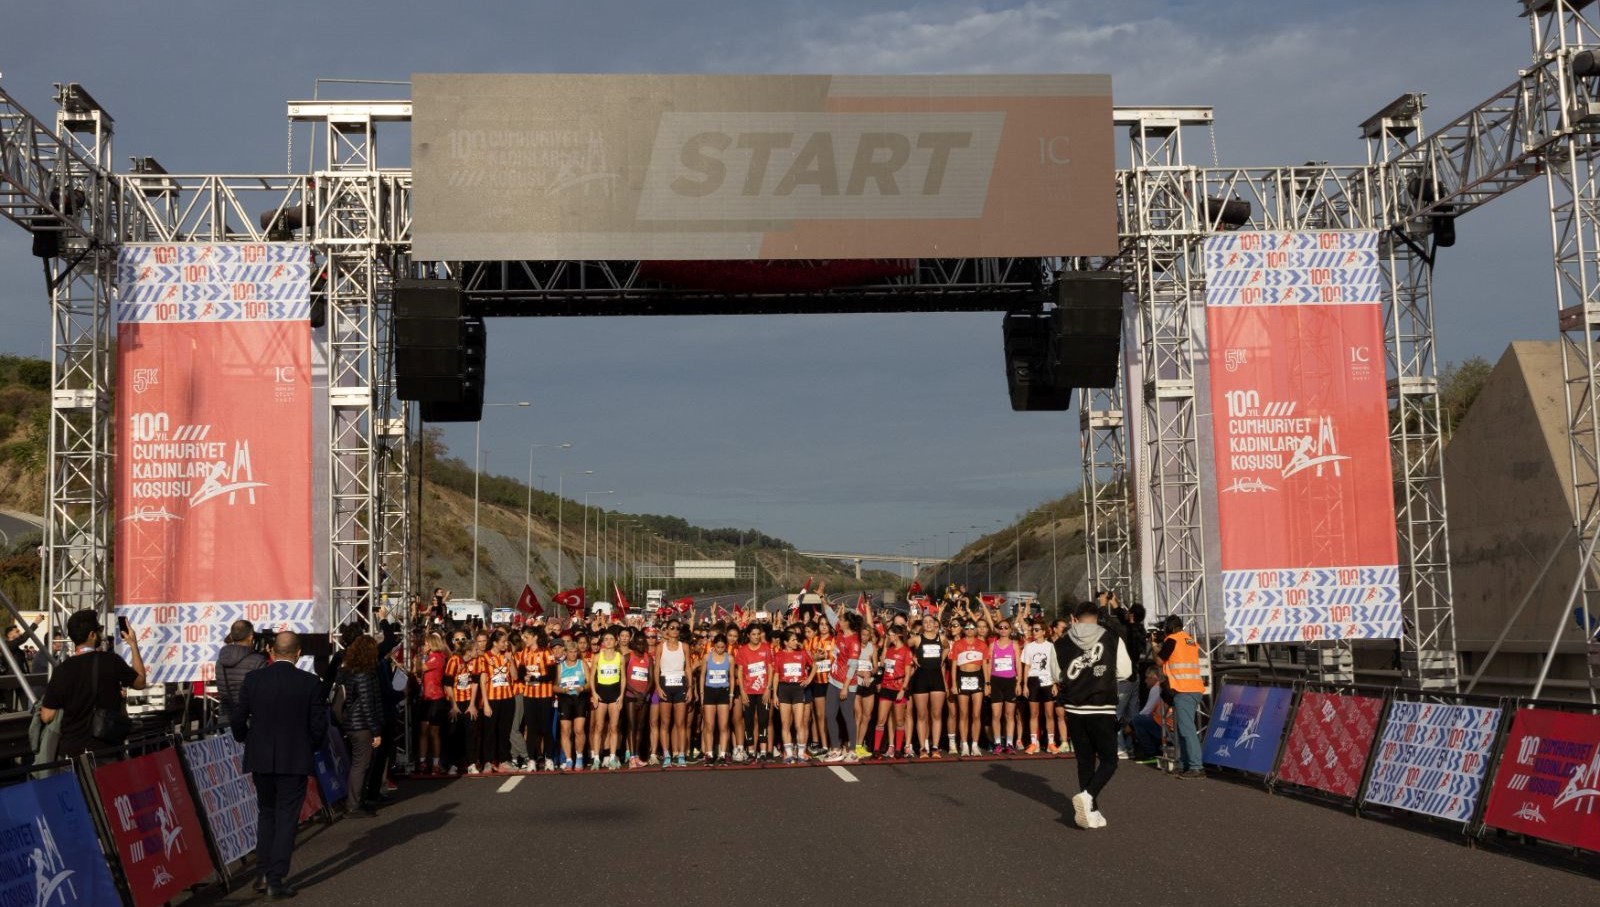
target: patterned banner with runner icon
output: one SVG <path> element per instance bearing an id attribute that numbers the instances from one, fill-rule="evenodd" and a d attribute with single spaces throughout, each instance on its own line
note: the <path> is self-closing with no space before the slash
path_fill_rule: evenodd
<path id="1" fill-rule="evenodd" d="M 1388 806 L 1451 821 L 1469 822 L 1474 814 L 1499 725 L 1502 710 L 1495 708 L 1395 700 L 1391 702 L 1382 737 L 1364 793 L 1364 804 Z"/>
<path id="2" fill-rule="evenodd" d="M 1339 231 L 1274 233 L 1243 231 L 1210 236 L 1205 243 L 1207 333 L 1226 642 L 1230 644 L 1400 637 L 1401 621 L 1396 530 L 1390 459 L 1381 276 L 1375 232 Z"/>
<path id="3" fill-rule="evenodd" d="M 1490 794 L 1484 819 L 1491 826 L 1600 853 L 1600 715 L 1539 709 L 1525 709 L 1515 713 Z"/>
<path id="4" fill-rule="evenodd" d="M 229 624 L 245 618 L 261 629 L 327 632 L 326 608 L 314 606 L 313 551 L 320 533 L 312 515 L 313 453 L 313 394 L 311 362 L 309 248 L 302 244 L 128 244 L 119 253 L 116 466 L 115 605 L 136 631 L 152 682 L 208 681 Z"/>
<path id="5" fill-rule="evenodd" d="M 1289 688 L 1230 684 L 1223 686 L 1203 742 L 1202 753 L 1204 763 L 1264 775 L 1273 768 L 1293 700 L 1293 691 Z"/>
<path id="6" fill-rule="evenodd" d="M 94 780 L 127 885 L 136 907 L 154 907 L 171 901 L 188 887 L 201 883 L 212 874 L 212 865 L 199 819 L 178 761 L 176 750 L 169 747 L 137 758 L 103 764 L 95 769 Z"/>
<path id="7" fill-rule="evenodd" d="M 1325 792 L 1339 797 L 1353 799 L 1358 792 L 1383 709 L 1382 698 L 1308 691 L 1303 693 L 1285 746 L 1285 754 L 1278 770 L 1278 780 Z"/>
<path id="8" fill-rule="evenodd" d="M 0 787 L 0 904 L 34 905 L 117 904 L 120 900 L 77 776 L 69 770 L 50 777 Z"/>

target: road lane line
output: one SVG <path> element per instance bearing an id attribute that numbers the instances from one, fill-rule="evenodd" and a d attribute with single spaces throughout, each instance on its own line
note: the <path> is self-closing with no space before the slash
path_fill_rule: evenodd
<path id="1" fill-rule="evenodd" d="M 524 776 L 518 775 L 508 779 L 498 788 L 497 793 L 506 793 L 512 790 L 522 782 Z"/>
<path id="2" fill-rule="evenodd" d="M 829 767 L 832 772 L 842 780 L 848 783 L 858 782 L 860 780 L 847 770 L 840 766 L 834 765 Z"/>

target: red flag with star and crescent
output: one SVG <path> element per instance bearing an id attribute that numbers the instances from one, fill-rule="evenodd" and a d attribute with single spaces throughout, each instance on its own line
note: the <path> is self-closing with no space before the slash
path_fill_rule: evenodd
<path id="1" fill-rule="evenodd" d="M 544 611 L 542 605 L 529 585 L 525 586 L 516 604 L 516 608 L 519 612 L 536 617 L 543 615 Z"/>

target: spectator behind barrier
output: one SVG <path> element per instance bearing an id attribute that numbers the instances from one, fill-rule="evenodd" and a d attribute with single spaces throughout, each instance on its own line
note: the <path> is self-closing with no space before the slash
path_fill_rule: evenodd
<path id="1" fill-rule="evenodd" d="M 267 664 L 267 657 L 253 648 L 255 633 L 252 623 L 247 620 L 237 620 L 231 626 L 216 660 L 215 678 L 222 714 L 226 716 L 231 714 L 246 675 Z"/>
<path id="2" fill-rule="evenodd" d="M 130 630 L 121 636 L 130 649 L 131 665 L 114 652 L 100 650 L 103 636 L 98 613 L 90 608 L 73 614 L 67 621 L 68 635 L 74 646 L 74 654 L 58 667 L 46 688 L 40 712 L 40 720 L 47 725 L 61 715 L 60 742 L 56 752 L 57 757 L 73 757 L 92 750 L 106 750 L 120 745 L 124 740 L 96 738 L 92 732 L 96 712 L 101 710 L 122 717 L 125 729 L 126 715 L 122 689 L 143 690 L 146 686 L 146 671 L 135 636 Z"/>

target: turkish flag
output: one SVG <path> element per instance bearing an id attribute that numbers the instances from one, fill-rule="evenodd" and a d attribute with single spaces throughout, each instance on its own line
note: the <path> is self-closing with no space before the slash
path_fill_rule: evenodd
<path id="1" fill-rule="evenodd" d="M 616 603 L 622 614 L 625 614 L 631 608 L 631 604 L 618 585 L 614 584 L 613 586 L 615 594 Z"/>
<path id="2" fill-rule="evenodd" d="M 565 590 L 553 596 L 554 603 L 561 605 L 572 611 L 580 612 L 584 610 L 586 602 L 586 592 L 582 587 Z"/>
<path id="3" fill-rule="evenodd" d="M 865 617 L 868 615 L 868 607 L 869 601 L 863 590 L 859 595 L 856 608 L 858 613 Z"/>
<path id="4" fill-rule="evenodd" d="M 684 597 L 672 602 L 673 607 L 681 613 L 689 613 L 692 608 L 694 601 L 692 597 Z"/>
<path id="5" fill-rule="evenodd" d="M 908 590 L 908 596 L 912 596 L 921 593 L 922 589 L 920 582 L 916 581 L 912 581 Z"/>
<path id="6" fill-rule="evenodd" d="M 525 586 L 516 604 L 516 608 L 519 612 L 536 617 L 543 615 L 544 610 L 536 595 L 529 585 Z"/>

